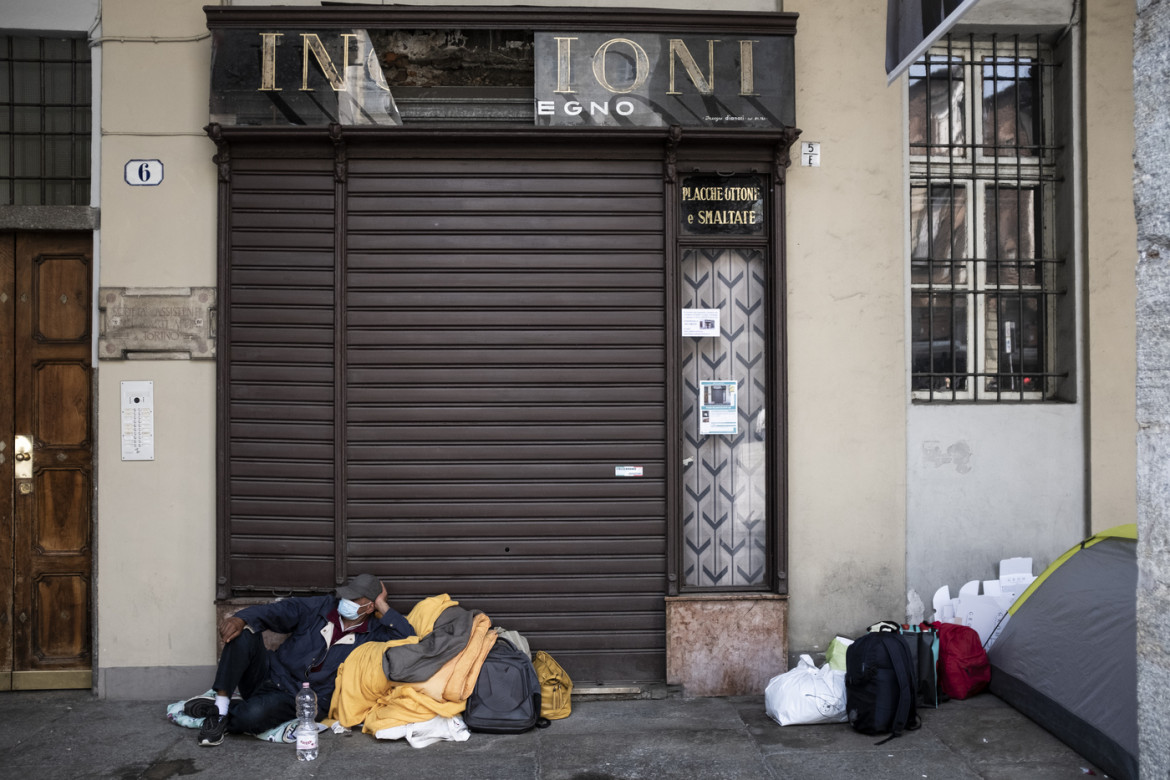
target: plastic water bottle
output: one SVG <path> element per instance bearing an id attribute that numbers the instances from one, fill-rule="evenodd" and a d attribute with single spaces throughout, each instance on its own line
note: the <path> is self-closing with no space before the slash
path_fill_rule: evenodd
<path id="1" fill-rule="evenodd" d="M 299 722 L 295 732 L 296 736 L 297 757 L 299 761 L 312 761 L 318 756 L 318 731 L 316 722 L 317 708 L 317 698 L 315 693 L 308 682 L 304 682 L 301 690 L 296 697 L 296 708 Z"/>

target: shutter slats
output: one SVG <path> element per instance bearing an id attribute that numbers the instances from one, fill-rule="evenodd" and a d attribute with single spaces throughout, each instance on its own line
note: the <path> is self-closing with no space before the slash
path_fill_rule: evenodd
<path id="1" fill-rule="evenodd" d="M 665 320 L 664 215 L 661 149 L 563 150 L 405 147 L 351 144 L 347 149 L 345 274 L 334 269 L 334 183 L 332 161 L 302 156 L 249 159 L 247 150 L 233 149 L 230 292 L 228 436 L 231 586 L 238 591 L 331 586 L 336 500 L 344 500 L 346 569 L 381 574 L 397 607 L 443 592 L 555 654 L 571 675 L 600 680 L 662 680 L 665 675 Z M 345 485 L 335 485 L 334 400 L 344 397 Z M 344 323 L 344 354 L 334 354 L 336 323 Z M 643 477 L 616 477 L 618 466 L 641 466 Z M 334 310 L 341 281 L 345 313 Z"/>

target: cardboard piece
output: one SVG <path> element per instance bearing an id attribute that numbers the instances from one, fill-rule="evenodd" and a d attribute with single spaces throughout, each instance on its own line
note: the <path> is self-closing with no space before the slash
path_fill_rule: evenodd
<path id="1" fill-rule="evenodd" d="M 966 625 L 976 630 L 985 646 L 993 637 L 1013 603 L 1036 578 L 1032 573 L 1032 558 L 1020 557 L 1000 560 L 999 579 L 982 581 L 977 580 L 969 581 L 962 586 L 957 597 L 951 599 L 949 586 L 944 585 L 935 592 L 932 602 L 935 612 L 931 621 L 950 622 Z"/>
<path id="2" fill-rule="evenodd" d="M 1022 594 L 1037 578 L 1032 573 L 1032 558 L 1014 558 L 1001 561 L 999 583 L 1003 594 L 1010 595 L 1015 598 Z"/>
<path id="3" fill-rule="evenodd" d="M 950 595 L 949 586 L 943 584 L 935 593 L 932 599 L 932 605 L 935 611 L 934 615 L 931 617 L 932 622 L 951 622 L 955 616 L 953 602 Z"/>
<path id="4" fill-rule="evenodd" d="M 1032 574 L 1032 557 L 1021 557 L 1001 560 L 1000 565 L 1000 582 L 1006 586 L 1023 584 L 1025 586 L 1036 579 Z"/>
<path id="5" fill-rule="evenodd" d="M 1000 621 L 1014 601 L 1014 597 L 1004 596 L 976 595 L 970 595 L 957 598 L 955 605 L 956 616 L 961 619 L 963 624 L 972 628 L 979 634 L 981 643 L 985 644 Z"/>

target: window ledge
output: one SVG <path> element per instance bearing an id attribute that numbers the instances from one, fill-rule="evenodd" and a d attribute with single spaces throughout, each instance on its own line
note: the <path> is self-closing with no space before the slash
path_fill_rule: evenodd
<path id="1" fill-rule="evenodd" d="M 95 230 L 100 226 L 100 211 L 97 207 L 83 206 L 25 206 L 3 205 L 0 209 L 0 230 L 56 231 Z"/>

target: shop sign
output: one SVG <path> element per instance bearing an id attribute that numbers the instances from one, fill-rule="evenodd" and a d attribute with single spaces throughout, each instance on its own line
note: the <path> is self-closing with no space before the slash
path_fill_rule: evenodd
<path id="1" fill-rule="evenodd" d="M 680 196 L 681 228 L 687 233 L 695 235 L 759 235 L 765 232 L 766 194 L 762 178 L 754 175 L 735 175 L 701 174 L 683 177 Z"/>
<path id="2" fill-rule="evenodd" d="M 606 33 L 536 33 L 535 37 L 535 107 L 537 124 L 557 126 L 640 126 L 775 127 L 794 124 L 793 42 L 791 36 L 714 36 Z"/>
<path id="3" fill-rule="evenodd" d="M 754 128 L 792 126 L 795 122 L 792 36 L 724 35 L 720 37 L 651 33 L 535 32 L 532 46 L 535 124 L 542 126 L 693 126 L 723 128 Z M 385 49 L 391 37 L 386 30 L 229 29 L 213 31 L 210 120 L 225 125 L 401 125 L 402 117 L 383 65 L 395 54 Z"/>
<path id="4" fill-rule="evenodd" d="M 331 124 L 352 125 L 400 125 L 401 120 L 393 93 L 385 78 L 378 53 L 368 32 L 361 29 L 339 32 L 294 29 L 292 30 L 218 30 L 213 33 L 210 120 L 226 125 L 284 125 L 322 126 Z"/>

